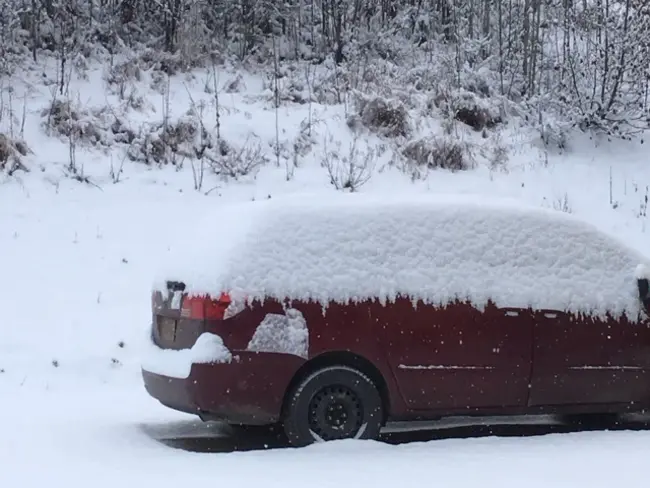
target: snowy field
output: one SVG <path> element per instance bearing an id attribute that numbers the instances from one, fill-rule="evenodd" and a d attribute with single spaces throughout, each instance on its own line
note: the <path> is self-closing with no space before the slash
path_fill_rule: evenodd
<path id="1" fill-rule="evenodd" d="M 71 487 L 91 485 L 98 488 L 153 486 L 165 487 L 216 484 L 226 486 L 312 486 L 335 487 L 353 485 L 387 487 L 399 486 L 424 487 L 435 485 L 460 488 L 493 486 L 542 488 L 555 487 L 646 487 L 646 460 L 650 452 L 650 433 L 636 431 L 555 433 L 549 428 L 534 429 L 518 427 L 494 430 L 511 434 L 547 434 L 524 437 L 451 438 L 420 442 L 425 436 L 402 436 L 397 446 L 381 442 L 345 441 L 299 449 L 264 449 L 264 441 L 251 446 L 259 449 L 245 452 L 223 453 L 217 451 L 234 447 L 233 441 L 214 439 L 220 434 L 217 429 L 205 427 L 185 416 L 168 412 L 152 403 L 133 384 L 128 387 L 100 386 L 64 391 L 36 391 L 26 388 L 2 388 L 4 426 L 2 430 L 0 484 L 4 487 Z M 471 435 L 476 430 L 455 430 L 456 436 Z M 169 445 L 155 439 L 184 438 Z"/>
<path id="2" fill-rule="evenodd" d="M 295 192 L 312 192 L 325 199 L 335 191 L 318 160 L 318 143 L 287 182 L 286 169 L 269 162 L 256 176 L 225 182 L 210 175 L 202 192 L 194 190 L 191 168 L 149 168 L 139 163 L 125 163 L 119 184 L 109 176 L 111 161 L 119 165 L 120 153 L 78 150 L 77 157 L 93 184 L 78 183 L 63 174 L 69 151 L 65 142 L 46 137 L 40 127 L 40 112 L 49 102 L 49 91 L 32 86 L 29 91 L 25 137 L 34 153 L 28 161 L 32 172 L 1 180 L 0 189 L 0 311 L 0 419 L 0 488 L 92 486 L 97 487 L 173 486 L 184 483 L 254 486 L 366 486 L 519 487 L 646 487 L 650 434 L 634 421 L 619 431 L 566 432 L 546 426 L 494 428 L 492 436 L 489 429 L 463 428 L 451 434 L 402 435 L 397 442 L 343 442 L 300 449 L 264 449 L 267 441 L 257 439 L 159 442 L 163 439 L 224 436 L 219 427 L 202 425 L 191 417 L 165 409 L 145 394 L 138 375 L 142 340 L 150 319 L 150 285 L 155 270 L 172 239 L 190 232 L 203 211 L 229 201 L 242 201 Z M 529 204 L 565 209 L 628 241 L 635 248 L 650 256 L 650 240 L 645 209 L 650 175 L 645 146 L 635 143 L 590 144 L 577 138 L 570 153 L 544 155 L 519 133 L 505 134 L 511 153 L 507 167 L 494 170 L 485 165 L 464 173 L 436 171 L 415 182 L 396 168 L 380 162 L 362 191 L 380 193 L 419 192 L 457 192 L 517 198 Z M 221 122 L 231 140 L 244 140 L 253 126 L 265 142 L 274 136 L 274 112 L 243 94 L 228 96 L 222 101 L 234 114 Z M 349 129 L 340 120 L 343 106 L 317 107 L 337 139 L 350 141 Z M 87 82 L 78 82 L 77 89 L 88 104 L 103 99 L 96 72 Z M 284 107 L 279 123 L 294 133 L 305 113 Z M 179 80 L 170 98 L 177 116 L 186 109 L 186 89 Z M 232 450 L 238 442 L 256 450 L 236 453 L 188 452 Z M 247 82 L 249 90 L 259 89 L 254 79 Z M 196 82 L 194 97 L 201 97 L 200 82 Z"/>

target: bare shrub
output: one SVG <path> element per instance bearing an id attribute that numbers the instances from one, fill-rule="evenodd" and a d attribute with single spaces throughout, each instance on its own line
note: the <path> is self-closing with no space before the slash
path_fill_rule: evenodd
<path id="1" fill-rule="evenodd" d="M 476 131 L 480 131 L 486 128 L 492 128 L 496 125 L 497 120 L 492 118 L 488 111 L 477 106 L 473 106 L 471 107 L 461 107 L 456 110 L 455 115 L 455 119 L 471 127 Z"/>
<path id="2" fill-rule="evenodd" d="M 127 157 L 134 162 L 142 162 L 148 165 L 157 164 L 162 164 L 166 163 L 166 148 L 164 143 L 160 137 L 158 131 L 162 129 L 162 124 L 154 127 L 143 125 L 130 146 L 127 151 Z"/>
<path id="3" fill-rule="evenodd" d="M 257 136 L 253 135 L 249 135 L 244 143 L 239 147 L 226 143 L 222 138 L 215 154 L 208 154 L 207 156 L 211 167 L 214 173 L 220 176 L 235 178 L 248 175 L 252 173 L 270 160 L 264 154 L 261 142 Z"/>
<path id="4" fill-rule="evenodd" d="M 301 121 L 300 125 L 300 129 L 298 133 L 292 141 L 292 146 L 290 150 L 290 158 L 287 158 L 286 171 L 286 177 L 287 181 L 291 180 L 295 174 L 295 170 L 301 165 L 301 160 L 311 153 L 317 142 L 314 128 L 323 121 L 316 117 L 314 117 L 310 111 L 309 116 Z"/>
<path id="5" fill-rule="evenodd" d="M 489 165 L 491 171 L 501 170 L 502 171 L 507 171 L 507 164 L 509 160 L 509 151 L 507 146 L 503 143 L 501 134 L 497 132 L 492 140 L 492 142 L 486 155 Z"/>
<path id="6" fill-rule="evenodd" d="M 407 109 L 400 101 L 396 100 L 387 99 L 380 97 L 368 97 L 359 93 L 355 93 L 355 102 L 356 114 L 348 118 L 348 126 L 353 129 L 358 128 L 362 126 L 374 132 L 387 137 L 407 137 L 411 130 L 409 116 Z"/>
<path id="7" fill-rule="evenodd" d="M 21 156 L 25 156 L 28 154 L 29 150 L 26 144 L 22 141 L 14 141 L 4 134 L 0 133 L 0 170 L 5 171 L 10 175 L 13 175 L 17 170 L 28 171 L 27 167 L 22 163 Z"/>
<path id="8" fill-rule="evenodd" d="M 131 86 L 136 82 L 140 82 L 142 79 L 142 72 L 139 65 L 136 61 L 130 60 L 112 66 L 104 75 L 106 81 L 111 90 L 119 96 L 123 100 L 128 98 L 127 91 L 127 87 Z"/>
<path id="9" fill-rule="evenodd" d="M 294 139 L 292 146 L 293 152 L 296 156 L 301 158 L 307 156 L 311 151 L 316 142 L 316 140 L 314 136 L 305 131 L 300 131 Z"/>
<path id="10" fill-rule="evenodd" d="M 130 108 L 135 110 L 141 112 L 148 108 L 150 104 L 146 100 L 144 96 L 139 94 L 135 88 L 133 88 L 124 99 L 124 105 L 126 109 Z"/>
<path id="11" fill-rule="evenodd" d="M 564 193 L 562 197 L 555 199 L 553 203 L 553 208 L 557 211 L 568 213 L 572 213 L 572 208 L 569 201 L 568 194 Z"/>
<path id="12" fill-rule="evenodd" d="M 470 127 L 476 131 L 493 128 L 502 122 L 500 114 L 491 106 L 487 100 L 481 99 L 473 93 L 465 90 L 439 90 L 429 105 L 430 110 L 434 107 L 438 108 L 445 117 L 456 120 Z"/>
<path id="13" fill-rule="evenodd" d="M 129 132 L 130 145 L 127 151 L 127 157 L 132 161 L 138 161 L 147 164 L 174 164 L 186 158 L 192 158 L 196 157 L 197 139 L 203 130 L 199 122 L 194 118 L 185 116 L 174 123 L 168 122 L 150 126 L 143 125 L 137 135 Z M 207 134 L 202 135 L 207 139 Z"/>
<path id="14" fill-rule="evenodd" d="M 236 76 L 230 79 L 225 83 L 223 88 L 226 93 L 239 93 L 246 90 L 246 84 L 240 72 Z"/>
<path id="15" fill-rule="evenodd" d="M 166 162 L 166 150 L 165 145 L 157 133 L 162 127 L 162 125 L 155 127 L 142 126 L 139 132 L 127 150 L 127 157 L 134 162 L 142 162 L 148 165 L 156 164 L 162 164 Z"/>
<path id="16" fill-rule="evenodd" d="M 337 190 L 347 190 L 351 192 L 356 192 L 371 179 L 375 165 L 377 155 L 375 149 L 367 148 L 364 152 L 357 147 L 357 138 L 355 138 L 349 147 L 348 154 L 342 155 L 340 151 L 341 144 L 338 140 L 335 144 L 335 149 L 330 149 L 327 137 L 324 142 L 324 152 L 321 159 L 321 166 L 327 170 L 330 182 Z M 329 135 L 329 144 L 333 143 L 333 136 Z"/>
<path id="17" fill-rule="evenodd" d="M 161 140 L 175 153 L 179 153 L 187 157 L 192 157 L 194 153 L 193 149 L 195 140 L 201 128 L 195 120 L 191 119 L 182 119 L 173 124 L 167 124 L 160 136 Z"/>
<path id="18" fill-rule="evenodd" d="M 54 99 L 49 106 L 40 113 L 43 118 L 42 125 L 48 135 L 62 138 L 67 142 L 74 140 L 76 144 L 103 148 L 105 150 L 111 148 L 116 144 L 132 144 L 137 135 L 111 107 L 106 106 L 89 109 L 84 109 L 68 100 L 60 99 Z"/>
<path id="19" fill-rule="evenodd" d="M 181 55 L 181 53 L 171 53 L 160 50 L 148 49 L 142 53 L 142 55 L 133 62 L 138 64 L 142 70 L 149 70 L 162 72 L 169 76 L 188 71 L 201 66 L 207 61 L 207 56 L 200 55 L 194 56 Z"/>
<path id="20" fill-rule="evenodd" d="M 15 153 L 15 150 L 8 137 L 3 134 L 0 134 L 0 164 L 4 166 Z"/>
<path id="21" fill-rule="evenodd" d="M 544 146 L 544 147 L 552 149 L 557 149 L 561 151 L 566 150 L 569 148 L 567 133 L 567 128 L 562 123 L 552 123 L 547 122 L 541 125 L 538 129 L 540 136 L 540 140 Z"/>
<path id="22" fill-rule="evenodd" d="M 201 190 L 204 168 L 210 168 L 214 174 L 225 177 L 236 178 L 250 174 L 269 160 L 265 156 L 259 137 L 250 134 L 241 146 L 227 143 L 223 138 L 218 138 L 204 126 L 200 115 L 182 118 L 175 122 L 162 123 L 152 126 L 143 126 L 127 150 L 127 157 L 132 161 L 136 161 L 151 165 L 171 164 L 179 167 L 186 159 L 190 161 L 194 172 L 196 189 Z M 195 165 L 196 160 L 199 164 Z"/>
<path id="23" fill-rule="evenodd" d="M 111 154 L 109 174 L 111 181 L 115 184 L 120 183 L 123 172 L 124 163 L 127 156 L 125 152 L 120 161 L 119 166 L 116 167 L 113 162 L 113 155 Z M 122 347 L 124 346 L 119 346 Z"/>
<path id="24" fill-rule="evenodd" d="M 43 124 L 49 136 L 53 134 L 67 138 L 74 137 L 76 141 L 93 145 L 101 144 L 106 142 L 103 136 L 103 128 L 100 124 L 104 122 L 100 120 L 102 115 L 100 112 L 92 112 L 85 110 L 75 108 L 69 100 L 54 99 L 48 108 L 42 111 L 41 116 L 46 118 Z"/>
<path id="25" fill-rule="evenodd" d="M 450 138 L 443 138 L 431 137 L 414 140 L 408 143 L 401 153 L 413 164 L 431 169 L 446 169 L 452 171 L 461 171 L 471 169 L 473 164 L 468 146 L 455 141 Z"/>
<path id="26" fill-rule="evenodd" d="M 501 145 L 497 145 L 492 148 L 489 160 L 490 168 L 491 170 L 495 170 L 499 169 L 505 171 L 507 168 L 507 163 L 509 159 L 508 150 L 505 146 Z"/>
<path id="27" fill-rule="evenodd" d="M 158 93 L 163 94 L 166 90 L 167 85 L 168 81 L 168 75 L 160 71 L 153 71 L 151 74 L 150 88 Z"/>
<path id="28" fill-rule="evenodd" d="M 113 123 L 111 124 L 110 129 L 113 136 L 113 140 L 118 143 L 132 144 L 136 137 L 136 133 L 129 127 L 125 125 L 124 121 L 121 119 L 116 117 Z"/>
<path id="29" fill-rule="evenodd" d="M 16 151 L 22 156 L 27 156 L 28 153 L 31 152 L 27 145 L 24 141 L 18 140 L 13 140 L 13 146 Z"/>
<path id="30" fill-rule="evenodd" d="M 69 101 L 65 100 L 54 99 L 48 108 L 44 109 L 41 113 L 42 118 L 47 116 L 45 123 L 46 128 L 51 132 L 54 132 L 60 135 L 67 135 L 71 132 L 73 124 L 80 118 L 79 114 L 73 110 Z"/>
<path id="31" fill-rule="evenodd" d="M 112 85 L 118 85 L 126 82 L 141 81 L 142 79 L 142 71 L 138 63 L 128 59 L 127 61 L 113 65 L 107 72 L 105 76 L 107 82 Z"/>
<path id="32" fill-rule="evenodd" d="M 263 83 L 264 94 L 263 99 L 267 102 L 273 102 L 275 106 L 284 103 L 306 104 L 312 102 L 312 95 L 310 86 L 308 81 L 306 81 L 304 73 L 295 65 L 281 66 L 278 61 L 273 72 L 267 73 L 267 77 Z"/>
<path id="33" fill-rule="evenodd" d="M 335 65 L 331 66 L 326 66 L 324 73 L 317 81 L 312 77 L 313 96 L 318 103 L 323 104 L 338 104 L 343 103 L 346 94 L 351 85 L 350 74 L 348 70 L 340 69 Z"/>

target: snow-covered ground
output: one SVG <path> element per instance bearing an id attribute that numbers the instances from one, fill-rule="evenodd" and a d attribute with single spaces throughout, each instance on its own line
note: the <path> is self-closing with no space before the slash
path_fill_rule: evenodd
<path id="1" fill-rule="evenodd" d="M 155 438 L 216 433 L 211 426 L 198 427 L 191 417 L 165 409 L 145 394 L 138 377 L 141 340 L 150 319 L 150 286 L 154 271 L 172 239 L 191 231 L 204 210 L 228 201 L 242 201 L 306 190 L 326 199 L 334 190 L 321 163 L 323 129 L 318 129 L 318 141 L 287 181 L 286 168 L 271 161 L 255 175 L 226 183 L 209 174 L 201 191 L 196 191 L 189 162 L 180 171 L 125 162 L 120 183 L 112 183 L 109 167 L 121 164 L 118 148 L 102 153 L 78 149 L 76 157 L 93 184 L 80 183 L 63 175 L 69 152 L 68 143 L 43 135 L 40 112 L 50 104 L 50 91 L 34 81 L 27 95 L 25 139 L 34 153 L 25 160 L 33 171 L 4 179 L 0 185 L 0 415 L 0 487 L 73 486 L 171 486 L 183 483 L 281 486 L 361 484 L 371 486 L 422 486 L 438 483 L 446 487 L 504 486 L 557 487 L 647 486 L 645 462 L 650 452 L 650 432 L 589 432 L 514 438 L 451 439 L 398 445 L 353 441 L 296 449 L 227 454 L 188 453 L 158 442 Z M 371 179 L 360 191 L 381 193 L 450 191 L 511 197 L 536 205 L 563 208 L 624 239 L 650 256 L 650 239 L 645 209 L 650 175 L 645 146 L 637 142 L 602 143 L 597 147 L 576 136 L 570 153 L 544 155 L 521 134 L 513 130 L 502 135 L 511 155 L 505 168 L 491 169 L 482 162 L 476 170 L 458 173 L 434 171 L 416 182 L 380 157 Z M 275 112 L 252 95 L 260 94 L 262 82 L 247 74 L 248 92 L 223 96 L 221 102 L 229 111 L 220 122 L 230 141 L 242 143 L 253 129 L 272 158 Z M 340 106 L 317 106 L 319 116 L 345 149 L 352 138 Z M 106 104 L 100 71 L 89 73 L 89 80 L 72 84 L 84 105 Z M 282 107 L 278 118 L 287 142 L 293 139 L 307 107 Z M 181 78 L 173 80 L 170 109 L 176 117 L 188 110 L 187 90 Z M 204 96 L 200 80 L 186 81 L 194 99 Z M 140 86 L 142 95 L 159 107 L 159 99 Z M 378 140 L 371 137 L 359 139 L 362 149 Z M 137 117 L 159 119 L 159 111 Z"/>
<path id="2" fill-rule="evenodd" d="M 203 437 L 220 435 L 218 430 L 200 426 L 188 417 L 168 412 L 149 401 L 135 386 L 130 387 L 98 386 L 65 391 L 36 392 L 32 389 L 1 388 L 3 424 L 0 446 L 0 485 L 4 487 L 71 487 L 91 485 L 98 488 L 153 486 L 160 487 L 217 485 L 252 487 L 310 486 L 335 487 L 354 485 L 385 487 L 401 486 L 416 487 L 435 485 L 460 488 L 493 486 L 542 488 L 555 487 L 647 487 L 646 463 L 650 450 L 650 434 L 646 432 L 587 432 L 518 438 L 485 437 L 470 439 L 451 439 L 390 445 L 378 442 L 348 441 L 299 449 L 275 449 L 230 453 L 188 452 L 155 440 L 183 436 Z"/>

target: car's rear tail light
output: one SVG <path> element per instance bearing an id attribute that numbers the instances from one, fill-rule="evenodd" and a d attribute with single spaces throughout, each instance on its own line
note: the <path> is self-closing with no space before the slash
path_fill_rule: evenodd
<path id="1" fill-rule="evenodd" d="M 205 305 L 204 312 L 204 316 L 206 320 L 219 320 L 224 319 L 225 312 L 231 303 L 231 299 L 228 294 L 222 293 L 218 300 L 206 300 Z"/>
<path id="2" fill-rule="evenodd" d="M 186 296 L 183 301 L 181 312 L 181 317 L 200 320 L 220 320 L 224 319 L 225 313 L 231 302 L 229 294 L 222 293 L 218 299 L 214 299 L 208 295 L 200 296 Z"/>

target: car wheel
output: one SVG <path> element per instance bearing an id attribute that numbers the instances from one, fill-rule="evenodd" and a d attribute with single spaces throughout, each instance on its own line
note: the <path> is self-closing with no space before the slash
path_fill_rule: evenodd
<path id="1" fill-rule="evenodd" d="M 284 414 L 284 429 L 290 443 L 295 446 L 304 446 L 317 442 L 344 439 L 376 439 L 379 435 L 384 416 L 382 400 L 377 388 L 370 378 L 355 369 L 345 366 L 332 366 L 311 373 L 291 392 Z"/>

